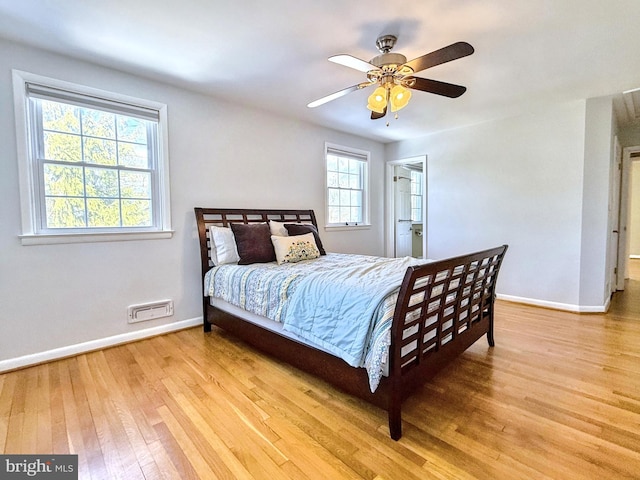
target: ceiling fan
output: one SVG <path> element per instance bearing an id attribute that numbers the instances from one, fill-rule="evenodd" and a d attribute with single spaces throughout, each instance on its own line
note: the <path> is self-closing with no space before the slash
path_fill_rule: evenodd
<path id="1" fill-rule="evenodd" d="M 462 86 L 414 76 L 414 74 L 429 68 L 470 55 L 474 52 L 474 48 L 466 42 L 458 42 L 442 48 L 409 61 L 404 55 L 391 52 L 398 38 L 393 35 L 384 35 L 377 38 L 376 45 L 381 54 L 368 62 L 347 54 L 342 54 L 329 57 L 329 61 L 355 69 L 367 74 L 367 81 L 348 87 L 309 103 L 308 107 L 313 108 L 358 90 L 375 85 L 379 85 L 369 98 L 367 108 L 372 111 L 371 116 L 372 120 L 385 117 L 389 105 L 392 112 L 396 112 L 406 106 L 411 96 L 410 89 L 423 91 L 456 99 L 466 91 L 466 87 Z"/>

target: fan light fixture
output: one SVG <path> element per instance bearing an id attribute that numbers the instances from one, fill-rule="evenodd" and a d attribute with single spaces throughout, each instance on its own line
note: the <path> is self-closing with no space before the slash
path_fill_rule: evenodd
<path id="1" fill-rule="evenodd" d="M 395 112 L 405 107 L 408 103 L 411 97 L 411 92 L 407 89 L 401 85 L 395 85 L 390 91 L 390 95 L 391 111 Z"/>
<path id="2" fill-rule="evenodd" d="M 381 114 L 383 113 L 387 105 L 388 93 L 387 89 L 381 87 L 377 87 L 374 91 L 368 98 L 367 108 L 372 111 Z"/>
<path id="3" fill-rule="evenodd" d="M 407 106 L 411 96 L 410 90 L 399 84 L 391 85 L 388 84 L 383 86 L 379 86 L 368 98 L 367 108 L 372 111 L 379 114 L 384 114 L 387 108 L 387 105 L 390 104 L 392 112 L 396 112 Z"/>

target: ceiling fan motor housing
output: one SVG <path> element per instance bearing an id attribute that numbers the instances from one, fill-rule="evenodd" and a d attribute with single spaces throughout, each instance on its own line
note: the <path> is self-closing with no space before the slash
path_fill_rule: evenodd
<path id="1" fill-rule="evenodd" d="M 390 52 L 393 47 L 394 47 L 397 40 L 397 37 L 393 35 L 381 35 L 376 41 L 376 45 L 378 49 L 381 53 L 386 53 Z"/>
<path id="2" fill-rule="evenodd" d="M 398 53 L 392 53 L 384 53 L 373 58 L 370 63 L 380 68 L 388 65 L 392 65 L 396 67 L 402 65 L 407 62 L 407 58 L 403 55 Z"/>

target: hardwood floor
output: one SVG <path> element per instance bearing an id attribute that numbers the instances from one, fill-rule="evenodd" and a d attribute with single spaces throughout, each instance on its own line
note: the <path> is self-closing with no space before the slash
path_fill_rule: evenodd
<path id="1" fill-rule="evenodd" d="M 218 329 L 206 334 L 196 328 L 0 375 L 0 453 L 78 453 L 80 479 L 361 479 L 640 479 L 640 309 L 631 311 L 640 289 L 624 293 L 636 297 L 635 301 L 614 300 L 610 314 L 574 314 L 498 301 L 494 350 L 481 340 L 406 402 L 403 409 L 404 435 L 398 443 L 389 438 L 385 412 L 341 393 L 314 378 L 257 353 Z"/>

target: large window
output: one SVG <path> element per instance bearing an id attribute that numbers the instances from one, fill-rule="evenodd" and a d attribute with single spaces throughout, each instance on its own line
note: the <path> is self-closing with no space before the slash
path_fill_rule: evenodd
<path id="1" fill-rule="evenodd" d="M 327 144 L 325 148 L 327 197 L 326 196 L 327 214 L 327 226 L 353 226 L 368 224 L 368 168 L 369 152 L 362 151 L 335 145 Z"/>
<path id="2" fill-rule="evenodd" d="M 18 124 L 19 149 L 23 211 L 23 243 L 33 241 L 34 237 L 56 238 L 80 236 L 84 242 L 90 235 L 104 240 L 106 235 L 116 239 L 121 235 L 165 233 L 170 232 L 168 205 L 168 173 L 165 143 L 161 139 L 166 136 L 164 105 L 86 88 L 20 72 L 13 72 Z"/>

